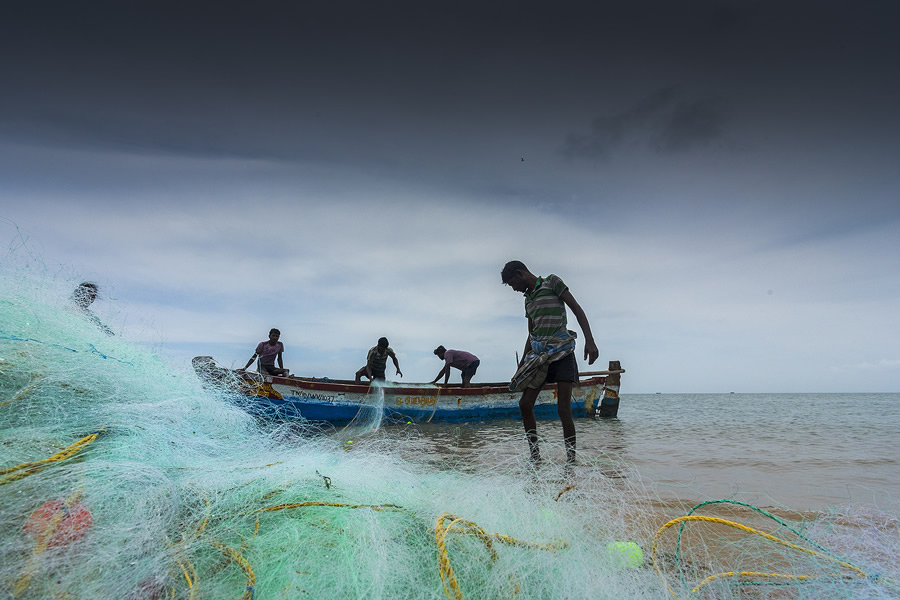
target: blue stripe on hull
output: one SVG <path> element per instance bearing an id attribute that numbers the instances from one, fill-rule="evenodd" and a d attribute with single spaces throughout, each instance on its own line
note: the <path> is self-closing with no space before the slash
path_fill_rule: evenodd
<path id="1" fill-rule="evenodd" d="M 333 423 L 345 423 L 351 421 L 359 415 L 367 418 L 365 406 L 361 412 L 359 405 L 337 404 L 304 399 L 296 397 L 283 399 L 253 398 L 241 397 L 237 402 L 238 406 L 250 413 L 263 418 L 294 420 L 322 421 Z M 417 422 L 435 421 L 444 422 L 476 421 L 495 419 L 520 419 L 520 412 L 517 405 L 503 407 L 478 405 L 457 409 L 418 409 L 409 407 L 398 411 L 396 407 L 385 406 L 384 417 L 389 420 L 405 420 Z M 537 404 L 535 408 L 535 416 L 539 419 L 549 419 L 558 417 L 556 404 Z M 585 416 L 583 403 L 572 402 L 572 411 L 574 416 Z"/>

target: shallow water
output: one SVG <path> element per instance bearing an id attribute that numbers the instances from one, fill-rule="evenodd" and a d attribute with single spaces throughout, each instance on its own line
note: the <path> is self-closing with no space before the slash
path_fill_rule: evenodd
<path id="1" fill-rule="evenodd" d="M 617 420 L 576 420 L 576 430 L 582 455 L 581 468 L 605 467 L 610 476 L 624 476 L 623 464 L 635 468 L 643 481 L 662 497 L 700 501 L 737 495 L 750 503 L 767 506 L 785 505 L 800 510 L 815 510 L 858 502 L 898 510 L 900 490 L 900 394 L 723 394 L 635 395 L 623 394 Z M 418 424 L 410 443 L 421 456 L 429 456 L 435 461 L 452 460 L 474 468 L 484 464 L 499 464 L 525 452 L 524 443 L 515 438 L 522 432 L 519 420 L 457 424 Z M 540 421 L 538 427 L 546 450 L 557 461 L 563 460 L 562 435 L 558 421 Z M 408 436 L 408 426 L 388 426 L 384 434 Z"/>

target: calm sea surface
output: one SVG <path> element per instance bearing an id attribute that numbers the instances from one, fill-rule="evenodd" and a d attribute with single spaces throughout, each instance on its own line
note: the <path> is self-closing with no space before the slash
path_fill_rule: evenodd
<path id="1" fill-rule="evenodd" d="M 622 396 L 618 419 L 596 421 L 584 419 L 576 420 L 580 468 L 605 467 L 611 477 L 630 478 L 662 499 L 704 500 L 732 497 L 763 506 L 783 505 L 798 510 L 816 510 L 830 506 L 863 503 L 894 511 L 900 507 L 900 394 L 655 394 Z M 421 424 L 414 428 L 392 425 L 382 428 L 381 435 L 410 437 L 416 450 L 436 464 L 452 462 L 458 467 L 474 469 L 511 464 L 526 453 L 519 420 L 456 424 Z M 544 441 L 544 453 L 552 462 L 564 460 L 559 421 L 539 421 L 538 430 Z"/>

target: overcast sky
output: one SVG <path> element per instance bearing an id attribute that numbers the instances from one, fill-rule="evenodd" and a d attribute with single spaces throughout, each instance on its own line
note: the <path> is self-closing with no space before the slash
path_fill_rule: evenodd
<path id="1" fill-rule="evenodd" d="M 500 284 L 499 270 L 508 259 L 521 259 L 538 275 L 561 275 L 588 315 L 601 354 L 597 369 L 616 359 L 627 369 L 622 392 L 900 391 L 900 10 L 894 2 L 553 2 L 231 3 L 161 2 L 5 3 L 0 10 L 0 243 L 13 248 L 24 240 L 63 287 L 88 278 L 104 288 L 94 308 L 121 336 L 157 346 L 176 363 L 206 353 L 227 366 L 243 366 L 270 327 L 281 328 L 287 366 L 302 376 L 351 377 L 379 336 L 389 337 L 407 381 L 429 381 L 442 365 L 430 352 L 438 344 L 471 351 L 483 359 L 476 381 L 508 380 L 527 334 L 521 295 Z"/>

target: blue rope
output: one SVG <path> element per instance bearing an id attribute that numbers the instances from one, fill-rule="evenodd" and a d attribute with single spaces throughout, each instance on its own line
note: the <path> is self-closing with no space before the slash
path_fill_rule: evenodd
<path id="1" fill-rule="evenodd" d="M 39 340 L 31 338 L 22 338 L 12 334 L 0 335 L 0 339 L 16 341 L 31 342 L 58 348 L 75 353 L 79 353 L 88 352 L 88 351 L 74 349 L 59 344 L 43 342 Z M 112 360 L 124 364 L 135 366 L 132 362 L 122 360 L 106 355 L 95 348 L 92 344 L 88 344 L 90 349 L 90 353 L 99 355 L 102 359 Z M 0 334 L 6 334 L 6 332 L 0 331 Z"/>

